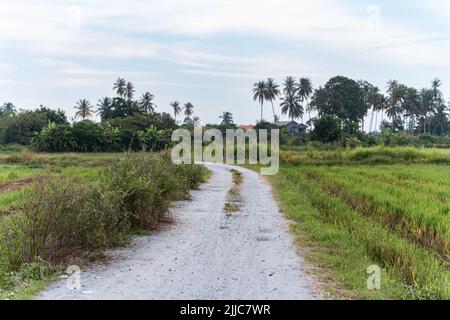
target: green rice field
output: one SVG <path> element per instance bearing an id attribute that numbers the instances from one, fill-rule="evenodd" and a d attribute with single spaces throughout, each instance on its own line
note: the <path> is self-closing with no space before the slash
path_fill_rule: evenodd
<path id="1" fill-rule="evenodd" d="M 301 247 L 306 248 L 306 258 L 316 266 L 325 287 L 337 296 L 352 298 L 450 299 L 449 272 L 450 214 L 450 167 L 445 163 L 450 157 L 448 150 L 373 149 L 337 151 L 334 158 L 330 152 L 289 151 L 284 154 L 279 174 L 270 180 L 286 214 L 296 222 L 293 230 Z M 378 265 L 382 270 L 382 290 L 368 290 L 366 284 L 366 269 L 371 265 Z"/>

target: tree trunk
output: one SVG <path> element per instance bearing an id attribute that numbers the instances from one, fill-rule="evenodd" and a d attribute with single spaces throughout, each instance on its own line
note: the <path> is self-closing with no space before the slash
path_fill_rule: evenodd
<path id="1" fill-rule="evenodd" d="M 424 132 L 422 133 L 426 134 L 426 132 L 427 118 L 425 114 L 424 117 Z"/>
<path id="2" fill-rule="evenodd" d="M 261 122 L 263 119 L 263 103 L 261 103 Z"/>
<path id="3" fill-rule="evenodd" d="M 374 113 L 374 108 L 372 107 L 371 119 L 370 119 L 369 134 L 372 130 L 373 123 Z"/>
<path id="4" fill-rule="evenodd" d="M 378 131 L 378 125 L 377 127 L 378 123 L 378 113 L 376 113 L 375 116 L 375 131 Z"/>
<path id="5" fill-rule="evenodd" d="M 274 123 L 276 119 L 275 118 L 275 114 L 273 102 L 271 99 L 271 104 L 273 113 L 274 121 Z"/>

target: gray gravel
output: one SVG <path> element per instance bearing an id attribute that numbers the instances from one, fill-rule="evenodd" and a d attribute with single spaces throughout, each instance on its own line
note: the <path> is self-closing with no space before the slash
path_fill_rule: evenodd
<path id="1" fill-rule="evenodd" d="M 248 299 L 313 299 L 313 293 L 307 279 L 301 270 L 302 262 L 297 253 L 288 231 L 288 222 L 282 215 L 272 196 L 270 187 L 257 173 L 241 168 L 235 168 L 243 173 L 244 182 L 241 188 L 242 202 L 240 211 L 228 216 L 223 211 L 228 192 L 233 185 L 228 165 L 207 165 L 213 174 L 209 182 L 203 185 L 199 191 L 192 191 L 192 201 L 177 202 L 171 212 L 176 222 L 151 235 L 136 238 L 130 246 L 107 252 L 111 260 L 106 263 L 96 264 L 82 271 L 81 277 L 82 291 L 72 291 L 66 288 L 65 279 L 55 283 L 37 297 L 39 299 Z"/>

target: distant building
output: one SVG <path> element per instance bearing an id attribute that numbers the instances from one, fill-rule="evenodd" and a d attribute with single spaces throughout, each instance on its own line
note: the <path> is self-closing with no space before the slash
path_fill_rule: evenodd
<path id="1" fill-rule="evenodd" d="M 255 128 L 254 127 L 253 125 L 241 125 L 240 124 L 239 129 L 241 129 L 245 131 L 251 130 Z"/>
<path id="2" fill-rule="evenodd" d="M 299 135 L 305 133 L 307 129 L 307 126 L 303 124 L 300 124 L 294 121 L 281 121 L 276 124 L 280 127 L 285 127 L 290 135 Z"/>

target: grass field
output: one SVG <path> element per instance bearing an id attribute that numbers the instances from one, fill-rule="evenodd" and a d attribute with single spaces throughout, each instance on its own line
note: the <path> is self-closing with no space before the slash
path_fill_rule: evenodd
<path id="1" fill-rule="evenodd" d="M 295 223 L 292 229 L 305 257 L 310 263 L 327 291 L 337 298 L 398 299 L 450 299 L 449 274 L 450 212 L 450 150 L 375 147 L 367 149 L 317 151 L 309 148 L 284 150 L 281 155 L 282 161 L 279 174 L 268 178 L 284 211 Z M 105 169 L 125 158 L 126 154 L 38 154 L 19 149 L 0 152 L 0 221 L 20 215 L 26 205 L 27 193 L 36 181 L 61 177 L 81 179 L 88 186 L 102 179 Z M 9 272 L 5 279 L 15 284 L 2 292 L 0 287 L 0 298 L 25 298 L 40 288 L 55 275 L 55 269 L 38 260 L 25 263 L 23 268 Z M 366 290 L 367 268 L 372 265 L 377 265 L 382 269 L 381 290 Z M 123 172 L 113 176 L 122 188 L 135 188 L 129 181 L 137 181 L 142 174 L 127 176 L 131 167 L 122 167 Z M 163 178 L 161 186 L 152 187 L 161 190 L 167 181 Z M 0 270 L 8 269 L 0 264 Z M 143 180 L 136 185 L 141 186 Z"/>
<path id="2" fill-rule="evenodd" d="M 450 159 L 450 152 L 446 150 L 388 149 L 374 148 L 344 151 L 285 151 L 279 174 L 270 178 L 276 193 L 287 215 L 298 223 L 292 228 L 301 246 L 309 249 L 305 251 L 306 256 L 317 268 L 319 276 L 334 296 L 354 298 L 450 299 L 449 274 L 450 209 L 450 167 L 446 164 Z M 377 265 L 382 268 L 382 290 L 366 290 L 367 269 L 371 265 Z"/>
<path id="3" fill-rule="evenodd" d="M 104 249 L 125 244 L 132 235 L 153 230 L 159 223 L 167 221 L 167 213 L 172 201 L 186 198 L 190 189 L 195 188 L 206 178 L 208 173 L 201 166 L 174 166 L 166 154 L 144 153 L 130 154 L 120 153 L 76 154 L 72 153 L 54 154 L 41 154 L 19 149 L 15 150 L 0 151 L 0 299 L 13 299 L 28 298 L 61 272 L 68 263 L 82 265 L 87 261 L 100 256 Z"/>

